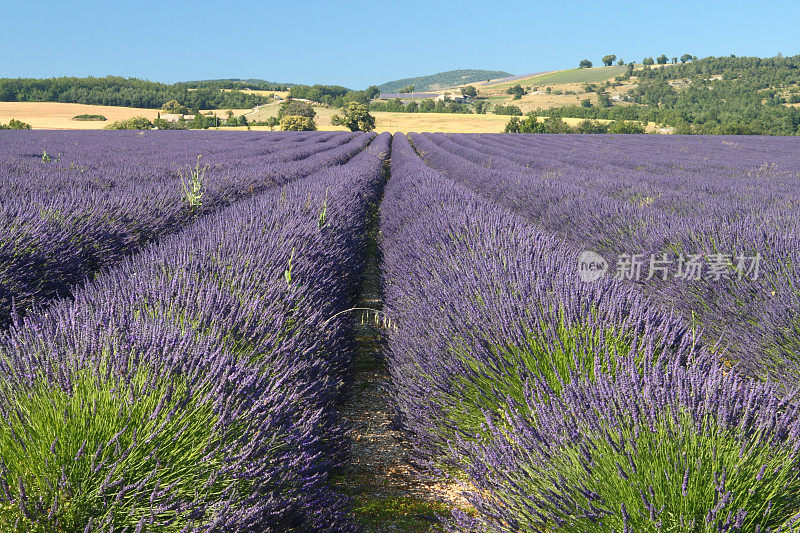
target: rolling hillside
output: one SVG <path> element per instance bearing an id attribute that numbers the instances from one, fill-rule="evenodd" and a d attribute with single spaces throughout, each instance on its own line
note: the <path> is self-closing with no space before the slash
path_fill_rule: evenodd
<path id="1" fill-rule="evenodd" d="M 430 75 L 411 78 L 406 78 L 387 82 L 378 86 L 382 93 L 394 93 L 405 87 L 413 85 L 417 92 L 436 90 L 444 88 L 485 81 L 492 79 L 501 78 L 512 76 L 512 74 L 501 71 L 478 70 L 472 69 L 459 69 Z"/>

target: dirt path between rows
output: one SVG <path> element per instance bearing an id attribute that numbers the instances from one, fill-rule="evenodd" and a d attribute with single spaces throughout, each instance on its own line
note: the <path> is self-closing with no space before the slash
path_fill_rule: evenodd
<path id="1" fill-rule="evenodd" d="M 340 411 L 346 423 L 350 426 L 351 462 L 334 480 L 336 489 L 352 497 L 355 514 L 365 533 L 403 532 L 416 533 L 440 530 L 437 515 L 448 515 L 454 506 L 464 508 L 468 507 L 456 485 L 435 478 L 412 467 L 408 446 L 401 432 L 393 427 L 391 399 L 386 386 L 389 376 L 384 357 L 386 342 L 385 331 L 373 313 L 359 314 L 355 329 L 357 352 L 353 367 L 352 388 Z M 382 310 L 381 278 L 381 257 L 378 241 L 379 212 L 376 205 L 370 212 L 367 264 L 357 307 Z"/>

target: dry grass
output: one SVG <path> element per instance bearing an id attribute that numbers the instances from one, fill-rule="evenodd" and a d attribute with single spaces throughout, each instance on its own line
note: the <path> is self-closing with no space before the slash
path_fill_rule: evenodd
<path id="1" fill-rule="evenodd" d="M 104 125 L 116 121 L 123 120 L 138 116 L 143 116 L 151 120 L 157 118 L 159 111 L 154 109 L 150 109 L 49 102 L 0 102 L 0 122 L 5 123 L 14 118 L 30 124 L 33 128 L 42 129 L 102 129 Z M 107 121 L 76 121 L 71 118 L 82 114 L 94 114 L 106 116 Z M 236 116 L 253 111 L 249 109 L 232 109 Z M 220 118 L 227 118 L 226 110 L 214 110 Z M 210 112 L 205 109 L 204 113 Z"/>
<path id="2" fill-rule="evenodd" d="M 563 83 L 559 84 L 550 84 L 531 87 L 531 91 L 523 96 L 518 100 L 513 100 L 512 96 L 505 93 L 507 87 L 495 87 L 479 88 L 479 96 L 491 98 L 491 104 L 516 105 L 525 113 L 538 109 L 545 109 L 553 107 L 562 107 L 570 105 L 579 105 L 582 100 L 588 99 L 595 105 L 598 98 L 596 93 L 584 93 L 584 83 Z M 621 95 L 627 92 L 634 86 L 633 81 L 628 81 L 617 87 L 609 87 L 605 90 L 609 96 Z M 570 91 L 578 94 L 546 94 L 545 88 L 549 87 L 554 91 L 566 92 Z"/>
<path id="3" fill-rule="evenodd" d="M 445 132 L 487 133 L 503 132 L 509 116 L 466 114 L 434 113 L 403 113 L 374 111 L 377 132 L 408 132 L 412 131 Z M 331 117 L 341 111 L 337 109 L 321 106 L 314 106 L 317 114 L 315 119 L 319 130 L 330 131 L 346 131 L 345 127 L 331 125 Z M 246 115 L 249 120 L 265 121 L 268 117 L 277 115 L 280 103 L 264 105 L 256 111 Z M 270 129 L 265 127 L 253 126 L 252 129 Z"/>
<path id="4" fill-rule="evenodd" d="M 0 122 L 6 123 L 13 118 L 26 122 L 38 129 L 100 129 L 108 123 L 137 116 L 144 116 L 151 120 L 158 116 L 158 110 L 149 109 L 57 103 L 0 102 Z M 372 112 L 376 119 L 376 132 L 406 132 L 491 133 L 503 132 L 510 117 L 490 114 L 481 115 L 471 114 L 420 113 Z M 246 115 L 248 119 L 262 121 L 277 114 L 280 103 L 264 105 L 256 111 L 249 109 L 233 109 L 234 116 Z M 340 110 L 320 106 L 314 108 L 317 112 L 316 122 L 319 129 L 325 131 L 347 131 L 343 126 L 331 126 L 331 117 Z M 98 114 L 106 117 L 108 121 L 76 121 L 71 118 L 81 114 Z M 528 101 L 513 101 L 525 111 L 536 109 L 537 105 Z M 222 119 L 227 118 L 227 109 L 212 111 Z M 579 123 L 581 119 L 566 118 L 565 122 L 572 125 Z M 657 131 L 656 124 L 649 124 L 647 132 Z M 223 130 L 241 130 L 246 128 L 219 127 Z M 253 126 L 253 130 L 270 130 L 263 126 Z"/>

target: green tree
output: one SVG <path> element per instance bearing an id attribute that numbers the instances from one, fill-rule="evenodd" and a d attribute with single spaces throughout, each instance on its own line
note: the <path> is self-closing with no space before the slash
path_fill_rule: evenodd
<path id="1" fill-rule="evenodd" d="M 617 58 L 617 56 L 613 54 L 605 55 L 602 59 L 603 64 L 606 66 L 611 66 Z"/>
<path id="2" fill-rule="evenodd" d="M 461 94 L 464 96 L 468 97 L 473 98 L 477 97 L 477 89 L 473 86 L 471 85 L 467 85 L 469 86 L 462 87 L 461 90 Z"/>
<path id="3" fill-rule="evenodd" d="M 475 101 L 473 105 L 476 114 L 485 114 L 486 110 L 486 103 L 482 101 Z"/>
<path id="4" fill-rule="evenodd" d="M 633 121 L 615 120 L 608 129 L 608 133 L 621 134 L 643 134 L 645 131 L 645 127 L 641 123 Z"/>
<path id="5" fill-rule="evenodd" d="M 375 127 L 375 118 L 369 113 L 369 109 L 367 105 L 354 102 L 350 102 L 343 108 L 344 116 L 334 115 L 331 119 L 331 125 L 341 125 L 346 127 L 353 131 L 372 131 Z"/>
<path id="6" fill-rule="evenodd" d="M 521 120 L 517 117 L 512 117 L 507 124 L 505 128 L 505 133 L 548 133 L 545 124 L 541 122 L 533 115 L 530 115 Z"/>
<path id="7" fill-rule="evenodd" d="M 135 117 L 121 121 L 114 122 L 105 126 L 104 129 L 115 130 L 141 130 L 150 129 L 153 125 L 146 117 L 138 116 L 140 117 Z"/>
<path id="8" fill-rule="evenodd" d="M 405 112 L 413 113 L 418 112 L 419 108 L 418 102 L 414 101 L 410 101 L 405 107 Z"/>
<path id="9" fill-rule="evenodd" d="M 512 105 L 502 106 L 504 105 L 496 104 L 493 110 L 494 114 L 499 115 L 505 115 L 522 116 L 521 110 L 518 106 Z"/>
<path id="10" fill-rule="evenodd" d="M 410 85 L 400 89 L 398 92 L 403 94 L 412 93 L 414 92 L 415 87 L 414 85 Z"/>
<path id="11" fill-rule="evenodd" d="M 278 113 L 278 118 L 281 119 L 287 116 L 300 116 L 309 118 L 313 120 L 316 116 L 316 112 L 309 103 L 291 99 L 287 99 L 280 107 Z"/>
<path id="12" fill-rule="evenodd" d="M 618 67 L 619 66 L 623 66 L 625 63 L 623 59 L 619 59 L 617 62 Z"/>
<path id="13" fill-rule="evenodd" d="M 513 95 L 513 99 L 520 99 L 522 95 L 526 93 L 525 89 L 519 84 L 515 84 L 507 89 L 506 92 L 508 94 Z"/>
<path id="14" fill-rule="evenodd" d="M 11 118 L 7 125 L 0 124 L 0 129 L 17 130 L 27 129 L 31 129 L 31 125 L 16 119 Z"/>
<path id="15" fill-rule="evenodd" d="M 656 58 L 656 61 L 657 63 L 662 65 L 667 63 L 668 61 L 668 59 L 666 55 L 664 53 Z"/>
<path id="16" fill-rule="evenodd" d="M 435 108 L 435 102 L 431 99 L 425 99 L 420 102 L 419 107 L 420 112 L 433 112 Z"/>
<path id="17" fill-rule="evenodd" d="M 643 65 L 654 65 L 655 63 L 655 62 L 652 57 L 647 57 L 643 59 Z"/>
<path id="18" fill-rule="evenodd" d="M 176 100 L 171 100 L 162 105 L 161 109 L 167 113 L 176 114 L 188 114 L 188 111 L 187 107 L 181 104 Z"/>
<path id="19" fill-rule="evenodd" d="M 675 64 L 677 64 L 678 60 L 677 56 L 672 58 L 672 63 Z"/>
<path id="20" fill-rule="evenodd" d="M 268 117 L 264 124 L 269 127 L 270 127 L 271 132 L 276 127 L 280 125 L 280 120 L 279 118 L 275 116 L 270 116 L 272 117 Z"/>
<path id="21" fill-rule="evenodd" d="M 591 61 L 587 59 L 582 59 L 579 64 L 579 68 L 591 68 L 593 64 L 592 63 Z"/>
<path id="22" fill-rule="evenodd" d="M 607 93 L 603 92 L 598 94 L 598 106 L 602 108 L 606 108 L 611 106 L 612 104 L 610 97 Z"/>
<path id="23" fill-rule="evenodd" d="M 280 126 L 282 131 L 316 131 L 316 125 L 312 117 L 296 115 L 286 115 L 280 119 Z"/>
<path id="24" fill-rule="evenodd" d="M 586 134 L 598 134 L 607 133 L 609 128 L 608 124 L 603 123 L 587 119 L 580 122 L 575 128 L 575 133 Z"/>
<path id="25" fill-rule="evenodd" d="M 373 86 L 370 86 L 364 91 L 366 96 L 369 100 L 376 98 L 380 93 L 380 89 L 376 86 L 372 85 Z"/>
<path id="26" fill-rule="evenodd" d="M 683 63 L 693 60 L 693 56 L 691 54 L 685 53 L 680 57 L 680 61 Z"/>
<path id="27" fill-rule="evenodd" d="M 588 99 L 585 99 L 581 100 L 580 105 L 583 107 L 588 108 L 592 106 L 591 100 L 587 98 Z"/>

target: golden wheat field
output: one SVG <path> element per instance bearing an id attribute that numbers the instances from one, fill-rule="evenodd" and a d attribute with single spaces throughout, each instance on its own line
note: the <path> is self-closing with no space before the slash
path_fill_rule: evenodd
<path id="1" fill-rule="evenodd" d="M 157 118 L 159 111 L 155 109 L 151 109 L 48 102 L 0 102 L 0 123 L 5 123 L 12 119 L 16 119 L 30 124 L 35 129 L 101 129 L 110 122 L 128 119 L 137 116 L 143 116 L 151 120 Z M 106 116 L 107 121 L 81 121 L 73 120 L 74 116 L 83 114 L 94 114 Z M 234 115 L 239 115 L 251 112 L 251 109 L 233 109 Z M 214 110 L 216 114 L 223 118 L 227 116 L 227 110 Z M 204 113 L 210 112 L 204 109 Z"/>
<path id="2" fill-rule="evenodd" d="M 0 123 L 4 123 L 13 118 L 30 124 L 34 129 L 100 129 L 111 122 L 141 116 L 152 120 L 158 117 L 158 110 L 150 109 L 46 102 L 0 102 Z M 510 116 L 485 114 L 415 113 L 381 112 L 371 112 L 376 118 L 376 132 L 398 132 L 495 133 L 503 132 Z M 344 126 L 331 126 L 331 117 L 340 110 L 316 105 L 316 121 L 319 131 L 345 131 Z M 250 109 L 231 109 L 235 116 L 246 115 L 248 119 L 262 121 L 277 114 L 279 103 L 262 106 L 256 111 Z M 72 117 L 82 114 L 96 114 L 105 116 L 108 121 L 76 121 Z M 227 117 L 227 109 L 201 111 L 205 113 L 214 112 L 221 118 Z M 647 132 L 667 132 L 658 130 L 654 123 L 647 125 Z M 567 118 L 563 120 L 571 125 L 577 124 L 581 119 Z M 245 127 L 220 127 L 219 130 L 243 130 Z M 270 130 L 263 126 L 251 126 L 252 130 Z"/>

